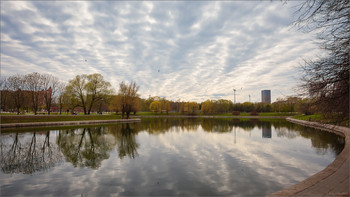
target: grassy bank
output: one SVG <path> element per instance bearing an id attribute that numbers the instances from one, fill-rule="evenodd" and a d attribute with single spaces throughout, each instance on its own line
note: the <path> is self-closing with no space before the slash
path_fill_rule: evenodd
<path id="1" fill-rule="evenodd" d="M 96 120 L 106 120 L 119 119 L 122 117 L 119 115 L 81 115 L 83 114 L 75 115 L 53 115 L 55 114 L 47 115 L 34 115 L 30 114 L 22 115 L 17 115 L 6 113 L 1 113 L 1 124 L 12 123 L 17 123 L 38 122 L 42 122 L 73 121 Z M 143 112 L 139 112 L 135 115 L 140 116 L 162 116 L 166 117 L 168 115 L 174 116 L 178 115 L 180 116 L 183 114 L 174 112 L 164 113 Z M 259 113 L 259 116 L 263 117 L 266 116 L 290 116 L 294 114 L 289 113 Z M 250 116 L 250 113 L 242 113 L 236 116 L 229 113 L 225 113 L 223 114 L 209 114 L 212 116 L 228 116 L 234 118 L 240 116 Z M 198 117 L 205 115 L 201 113 L 194 115 Z M 131 119 L 132 117 L 134 115 L 131 115 Z"/>
<path id="2" fill-rule="evenodd" d="M 21 116 L 15 115 L 1 115 L 1 124 L 12 123 L 17 123 L 38 122 L 48 122 L 69 121 L 74 121 L 95 120 L 107 120 L 120 119 L 120 115 L 62 115 L 58 116 L 54 115 L 19 115 Z"/>
<path id="3" fill-rule="evenodd" d="M 347 127 L 350 127 L 349 125 L 349 121 L 348 119 L 346 120 L 337 119 L 336 117 L 326 117 L 321 114 L 315 114 L 311 115 L 297 115 L 292 117 L 299 120 L 312 121 L 317 122 L 325 124 L 330 124 Z"/>

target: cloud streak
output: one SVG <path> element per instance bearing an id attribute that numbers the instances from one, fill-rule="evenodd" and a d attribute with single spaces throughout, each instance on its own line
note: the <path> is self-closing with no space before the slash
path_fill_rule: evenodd
<path id="1" fill-rule="evenodd" d="M 299 74 L 296 67 L 303 58 L 313 56 L 319 52 L 311 35 L 303 34 L 289 27 L 293 19 L 293 7 L 298 3 L 290 2 L 286 5 L 280 2 L 114 2 L 43 2 L 39 1 L 11 2 L 1 2 L 1 76 L 7 76 L 17 73 L 27 73 L 31 71 L 53 74 L 62 80 L 67 81 L 79 74 L 101 73 L 116 89 L 121 81 L 134 81 L 139 85 L 142 97 L 155 96 L 165 96 L 169 99 L 175 100 L 179 99 L 186 100 L 202 101 L 206 99 L 233 99 L 233 88 L 238 89 L 237 102 L 248 101 L 248 95 L 252 95 L 252 101 L 260 102 L 260 90 L 271 89 L 273 100 L 286 94 L 291 94 Z"/>

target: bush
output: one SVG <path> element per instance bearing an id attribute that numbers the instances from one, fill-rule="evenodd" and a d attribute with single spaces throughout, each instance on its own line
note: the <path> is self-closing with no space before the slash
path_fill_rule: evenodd
<path id="1" fill-rule="evenodd" d="M 234 111 L 233 110 L 232 115 L 240 115 L 240 112 L 238 111 Z"/>
<path id="2" fill-rule="evenodd" d="M 257 111 L 253 111 L 249 113 L 251 114 L 249 115 L 254 116 L 258 116 L 259 114 Z"/>

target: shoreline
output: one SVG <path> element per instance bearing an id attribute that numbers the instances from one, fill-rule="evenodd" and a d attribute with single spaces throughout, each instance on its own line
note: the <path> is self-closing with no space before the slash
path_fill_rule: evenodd
<path id="1" fill-rule="evenodd" d="M 83 125 L 96 124 L 115 123 L 122 123 L 139 122 L 142 120 L 137 118 L 135 119 L 125 119 L 105 120 L 94 120 L 74 121 L 67 121 L 47 122 L 38 122 L 18 123 L 11 123 L 1 124 L 1 128 L 13 128 L 32 127 L 53 126 L 57 126 L 64 125 L 62 126 L 75 125 Z"/>
<path id="2" fill-rule="evenodd" d="M 268 197 L 285 196 L 349 196 L 349 177 L 350 179 L 349 170 L 349 164 L 350 128 L 320 123 L 294 119 L 289 117 L 286 120 L 291 122 L 297 124 L 323 130 L 334 133 L 341 136 L 345 137 L 345 143 L 344 148 L 341 153 L 337 156 L 335 160 L 324 169 L 301 182 L 278 191 L 271 194 L 267 195 Z"/>

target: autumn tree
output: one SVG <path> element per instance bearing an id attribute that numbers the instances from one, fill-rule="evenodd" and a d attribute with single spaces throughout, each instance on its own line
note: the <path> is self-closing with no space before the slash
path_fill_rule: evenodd
<path id="1" fill-rule="evenodd" d="M 161 107 L 161 102 L 159 101 L 153 101 L 150 105 L 150 107 L 149 107 L 151 111 L 156 113 L 161 111 L 162 110 Z"/>
<path id="2" fill-rule="evenodd" d="M 171 108 L 170 101 L 165 101 L 164 105 L 164 109 L 168 115 L 169 111 L 171 111 Z"/>
<path id="3" fill-rule="evenodd" d="M 328 0 L 307 0 L 302 3 L 299 10 L 300 15 L 295 24 L 298 28 L 307 32 L 317 31 L 317 37 L 321 42 L 321 47 L 328 54 L 315 60 L 310 60 L 306 61 L 302 68 L 305 74 L 301 77 L 302 83 L 300 86 L 304 91 L 303 93 L 310 96 L 318 110 L 324 114 L 333 116 L 335 114 L 340 115 L 340 121 L 343 119 L 349 119 L 349 73 L 350 65 L 349 61 L 350 57 L 350 19 L 349 15 L 350 11 L 350 0 L 344 0 L 330 1 Z"/>
<path id="4" fill-rule="evenodd" d="M 211 100 L 207 100 L 203 102 L 202 102 L 201 106 L 201 110 L 203 114 L 212 114 L 214 112 L 214 108 L 213 103 Z"/>
<path id="5" fill-rule="evenodd" d="M 194 114 L 192 115 L 196 114 L 199 109 L 199 107 L 198 103 L 194 102 L 186 102 L 185 105 L 185 111 L 186 111 L 190 114 Z"/>
<path id="6" fill-rule="evenodd" d="M 109 105 L 109 109 L 112 111 L 116 112 L 116 114 L 117 114 L 122 111 L 122 99 L 121 95 L 117 94 L 119 95 L 116 95 L 112 96 L 111 101 Z"/>
<path id="7" fill-rule="evenodd" d="M 121 100 L 121 107 L 122 117 L 123 119 L 126 113 L 126 119 L 128 119 L 131 112 L 132 112 L 135 105 L 138 100 L 139 96 L 137 92 L 139 88 L 136 84 L 135 82 L 129 83 L 131 84 L 126 84 L 123 82 L 121 82 L 120 85 L 118 93 L 119 96 L 120 94 Z"/>

